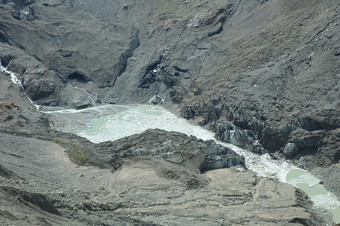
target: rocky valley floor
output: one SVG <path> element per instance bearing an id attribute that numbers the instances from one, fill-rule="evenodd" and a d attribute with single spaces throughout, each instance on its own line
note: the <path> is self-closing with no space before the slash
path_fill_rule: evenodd
<path id="1" fill-rule="evenodd" d="M 3 96 L 13 101 L 2 105 L 1 117 L 0 152 L 1 221 L 6 225 L 162 225 L 170 224 L 177 225 L 312 225 L 332 224 L 330 214 L 315 207 L 304 193 L 290 185 L 270 179 L 257 177 L 253 172 L 227 168 L 211 171 L 213 163 L 208 156 L 217 154 L 235 164 L 230 166 L 244 166 L 244 159 L 225 147 L 178 133 L 152 130 L 113 142 L 94 144 L 80 137 L 55 131 L 48 126 L 46 115 L 37 111 L 20 90 L 19 85 L 13 85 L 6 74 L 1 74 L 1 88 Z M 135 154 L 137 150 L 146 150 L 149 154 L 141 155 Z M 174 154 L 168 157 L 169 150 Z"/>
<path id="2" fill-rule="evenodd" d="M 179 116 L 215 132 L 218 140 L 229 142 L 258 154 L 268 153 L 272 158 L 287 159 L 319 176 L 327 189 L 340 197 L 340 39 L 340 5 L 338 0 L 253 0 L 222 1 L 130 0 L 122 2 L 117 0 L 29 0 L 0 0 L 0 64 L 16 74 L 22 85 L 12 83 L 9 73 L 0 70 L 0 223 L 6 225 L 332 225 L 331 214 L 313 206 L 306 194 L 290 185 L 266 178 L 260 178 L 247 169 L 240 171 L 231 167 L 245 167 L 243 158 L 227 148 L 178 133 L 159 130 L 151 130 L 115 141 L 96 144 L 75 135 L 56 131 L 49 116 L 36 109 L 29 99 L 44 109 L 53 108 L 63 109 L 68 108 L 80 109 L 106 104 L 137 104 L 146 103 L 162 105 Z M 221 169 L 213 170 L 212 154 L 232 163 Z"/>
<path id="3" fill-rule="evenodd" d="M 200 159 L 198 152 L 183 151 L 182 155 L 193 155 L 192 161 L 183 164 L 193 164 L 181 166 L 181 155 L 165 160 L 159 160 L 159 155 L 151 158 L 134 158 L 127 160 L 116 170 L 108 168 L 101 169 L 94 166 L 79 166 L 71 162 L 66 154 L 65 149 L 54 143 L 32 137 L 21 137 L 17 135 L 1 133 L 0 140 L 3 145 L 1 149 L 1 213 L 0 218 L 4 225 L 132 225 L 163 225 L 167 224 L 178 225 L 311 225 L 331 224 L 330 215 L 314 208 L 304 193 L 289 185 L 271 179 L 259 178 L 249 171 L 241 172 L 235 169 L 222 169 L 211 171 L 201 174 L 198 166 L 192 163 Z M 143 140 L 145 136 L 157 137 L 157 132 L 161 142 L 168 140 L 173 136 L 180 136 L 182 142 L 174 144 L 185 144 L 188 139 L 185 135 L 173 134 L 157 131 L 152 131 L 139 135 Z M 118 145 L 126 146 L 124 140 L 110 144 L 112 150 Z M 195 145 L 190 144 L 190 149 L 198 149 Z M 202 146 L 198 141 L 191 141 L 197 145 Z M 139 146 L 144 142 L 138 142 Z"/>

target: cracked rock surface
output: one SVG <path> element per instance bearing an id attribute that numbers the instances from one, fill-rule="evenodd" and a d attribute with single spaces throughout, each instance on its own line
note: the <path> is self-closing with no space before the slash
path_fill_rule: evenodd
<path id="1" fill-rule="evenodd" d="M 240 140 L 257 139 L 262 146 L 250 147 L 257 153 L 269 152 L 296 160 L 306 168 L 327 167 L 339 161 L 339 110 L 339 10 L 338 1 L 281 1 L 277 0 L 261 1 L 175 1 L 143 1 L 129 0 L 124 3 L 114 0 L 85 1 L 81 0 L 27 1 L 2 0 L 0 10 L 0 57 L 9 69 L 19 74 L 26 92 L 35 102 L 43 105 L 82 108 L 105 103 L 144 103 L 163 104 L 185 118 L 196 120 L 202 125 L 208 125 L 216 132 L 221 125 L 232 123 L 247 136 Z M 288 153 L 285 147 L 292 142 L 297 148 L 295 152 Z M 299 142 L 307 136 L 314 137 L 317 132 L 318 139 Z M 235 143 L 244 147 L 252 144 Z"/>
<path id="2" fill-rule="evenodd" d="M 58 132 L 50 128 L 46 116 L 36 110 L 21 92 L 18 85 L 13 85 L 4 74 L 0 73 L 2 95 L 1 100 L 2 106 L 0 114 L 0 214 L 0 220 L 3 225 L 163 225 L 171 224 L 180 225 L 235 225 L 239 224 L 262 225 L 317 225 L 331 222 L 330 215 L 315 208 L 304 193 L 290 185 L 270 179 L 260 178 L 250 171 L 239 171 L 232 166 L 244 167 L 244 159 L 230 150 L 211 141 L 206 142 L 178 133 L 159 130 L 151 130 L 115 141 L 95 144 L 74 135 Z M 221 166 L 221 158 L 227 164 Z"/>
<path id="3" fill-rule="evenodd" d="M 115 142 L 95 145 L 77 136 L 56 131 L 50 125 L 48 116 L 41 113 L 28 101 L 25 95 L 44 108 L 55 107 L 80 109 L 102 104 L 117 104 L 144 103 L 161 104 L 176 114 L 215 132 L 218 139 L 233 143 L 259 154 L 268 153 L 274 158 L 286 158 L 319 176 L 328 188 L 338 195 L 340 149 L 340 39 L 340 5 L 338 0 L 319 1 L 315 0 L 223 0 L 219 1 L 173 0 L 95 0 L 0 0 L 0 55 L 2 66 L 18 74 L 23 87 L 13 84 L 7 74 L 0 72 L 0 221 L 8 225 L 94 225 L 140 224 L 215 225 L 323 225 L 329 221 L 329 215 L 315 211 L 303 193 L 288 185 L 268 179 L 258 178 L 249 171 L 241 172 L 228 167 L 243 165 L 243 159 L 229 150 L 220 149 L 218 145 L 175 133 L 153 130 Z M 169 156 L 164 150 L 173 150 Z"/>

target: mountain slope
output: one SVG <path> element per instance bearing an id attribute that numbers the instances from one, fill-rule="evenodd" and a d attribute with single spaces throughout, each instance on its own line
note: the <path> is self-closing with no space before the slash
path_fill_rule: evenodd
<path id="1" fill-rule="evenodd" d="M 2 1 L 0 22 L 1 58 L 10 63 L 10 69 L 21 74 L 27 94 L 36 102 L 42 104 L 81 108 L 101 103 L 144 103 L 154 96 L 153 103 L 166 102 L 171 109 L 181 109 L 179 114 L 188 119 L 193 119 L 202 125 L 212 124 L 219 137 L 223 136 L 225 124 L 232 123 L 240 130 L 250 130 L 251 139 L 258 139 L 262 145 L 259 152 L 279 152 L 290 158 L 305 159 L 306 167 L 326 166 L 339 162 L 338 134 L 340 109 L 339 96 L 339 3 L 335 0 L 324 1 L 241 1 L 127 1 L 123 4 L 115 0 L 85 1 L 72 0 L 68 1 Z M 23 50 L 24 54 L 18 54 L 12 47 Z M 237 145 L 252 146 L 249 142 L 245 144 L 241 140 Z M 293 145 L 294 151 L 288 149 Z"/>

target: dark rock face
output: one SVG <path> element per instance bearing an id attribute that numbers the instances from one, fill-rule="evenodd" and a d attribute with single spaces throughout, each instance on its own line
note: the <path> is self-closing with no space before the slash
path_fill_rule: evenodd
<path id="1" fill-rule="evenodd" d="M 218 145 L 213 141 L 204 142 L 194 137 L 188 137 L 182 134 L 173 132 L 168 132 L 160 130 L 148 130 L 143 133 L 118 140 L 118 141 L 99 144 L 98 149 L 107 150 L 112 154 L 111 160 L 109 162 L 115 170 L 119 169 L 120 167 L 124 166 L 124 162 L 128 162 L 132 161 L 136 162 L 148 160 L 152 160 L 154 166 L 161 172 L 172 171 L 172 173 L 177 175 L 176 178 L 181 180 L 184 175 L 192 174 L 193 177 L 200 177 L 199 173 L 214 169 L 237 167 L 244 167 L 245 162 L 243 157 L 240 156 L 228 148 Z M 188 169 L 194 170 L 194 172 L 188 172 Z M 92 154 L 96 155 L 95 150 Z M 105 152 L 101 151 L 102 155 Z M 102 159 L 104 157 L 97 157 Z M 180 146 L 177 144 L 183 144 Z"/>
<path id="2" fill-rule="evenodd" d="M 50 200 L 43 195 L 34 193 L 29 193 L 25 191 L 21 191 L 13 188 L 5 187 L 0 187 L 0 191 L 6 193 L 11 196 L 15 197 L 21 202 L 27 202 L 37 206 L 43 210 L 53 214 L 60 215 L 59 211 L 53 205 Z"/>
<path id="3" fill-rule="evenodd" d="M 55 90 L 55 85 L 54 87 L 53 83 L 49 83 L 46 81 L 42 81 L 44 82 L 35 83 L 34 85 L 26 87 L 26 91 L 31 100 L 35 101 L 51 95 Z"/>
<path id="4" fill-rule="evenodd" d="M 251 132 L 252 131 L 244 131 L 233 125 L 227 124 L 223 124 L 218 126 L 218 133 L 222 136 L 217 138 L 219 139 L 226 142 L 231 143 L 244 148 L 249 148 L 255 141 Z"/>
<path id="5" fill-rule="evenodd" d="M 0 22 L 1 58 L 3 63 L 20 75 L 28 95 L 39 104 L 82 108 L 101 103 L 146 103 L 157 94 L 161 101 L 155 99 L 153 103 L 174 105 L 181 110 L 183 118 L 194 119 L 200 125 L 210 124 L 215 131 L 218 123 L 231 123 L 242 130 L 246 133 L 252 133 L 251 139 L 256 138 L 267 152 L 283 152 L 292 132 L 299 128 L 309 131 L 323 130 L 331 133 L 339 127 L 339 79 L 335 75 L 339 73 L 338 43 L 339 39 L 337 24 L 339 6 L 333 0 L 323 4 L 315 0 L 309 1 L 280 2 L 276 1 L 247 1 L 202 3 L 194 1 L 189 2 L 147 3 L 132 0 L 123 5 L 118 1 L 101 0 L 97 2 L 76 0 L 56 1 L 49 3 L 38 1 L 2 1 Z M 294 21 L 287 25 L 281 21 Z M 322 141 L 317 149 L 322 150 Z"/>
<path id="6" fill-rule="evenodd" d="M 1 165 L 0 166 L 0 176 L 2 177 L 9 178 L 17 176 L 11 171 L 7 169 Z"/>
<path id="7" fill-rule="evenodd" d="M 244 166 L 245 164 L 244 158 L 241 157 L 236 155 L 235 154 L 234 152 L 226 148 L 222 147 L 218 148 L 215 148 L 218 150 L 214 150 L 214 153 L 208 154 L 206 154 L 204 161 L 201 165 L 200 168 L 201 172 L 205 172 L 209 170 L 225 168 L 228 168 L 240 166 Z"/>
<path id="8" fill-rule="evenodd" d="M 283 153 L 287 158 L 291 158 L 297 155 L 299 150 L 295 143 L 287 143 L 284 149 Z"/>
<path id="9" fill-rule="evenodd" d="M 336 129 L 340 127 L 340 111 L 335 109 L 324 109 L 314 112 L 309 116 L 302 117 L 297 120 L 299 126 L 304 129 L 308 131 L 323 130 L 332 130 Z"/>
<path id="10" fill-rule="evenodd" d="M 289 185 L 271 179 L 259 178 L 249 171 L 242 172 L 228 168 L 244 164 L 244 159 L 212 141 L 205 142 L 179 133 L 152 130 L 113 142 L 94 144 L 78 136 L 55 131 L 49 127 L 49 123 L 45 115 L 35 109 L 27 99 L 19 85 L 14 86 L 4 73 L 0 73 L 0 101 L 1 105 L 0 120 L 0 193 L 1 206 L 6 208 L 0 208 L 0 222 L 6 225 L 93 225 L 97 224 L 108 225 L 163 225 L 167 224 L 190 225 L 253 224 L 278 224 L 285 225 L 297 222 L 304 222 L 309 225 L 321 225 L 331 222 L 329 216 L 314 211 L 311 203 L 304 194 Z"/>
<path id="11" fill-rule="evenodd" d="M 0 132 L 0 140 L 3 145 L 0 155 L 2 161 L 6 155 L 12 155 L 5 164 L 26 179 L 4 179 L 0 176 L 0 192 L 1 204 L 7 207 L 0 210 L 0 221 L 10 224 L 17 223 L 25 225 L 35 225 L 47 222 L 52 225 L 92 225 L 98 223 L 119 225 L 128 223 L 141 225 L 184 224 L 203 224 L 216 225 L 232 223 L 237 224 L 265 224 L 269 222 L 275 224 L 289 224 L 297 221 L 312 225 L 324 224 L 330 222 L 327 216 L 319 214 L 312 209 L 312 205 L 305 194 L 291 186 L 271 179 L 259 178 L 249 171 L 242 172 L 224 167 L 242 164 L 242 159 L 229 150 L 210 142 L 204 142 L 182 134 L 157 130 L 151 130 L 113 142 L 108 142 L 95 145 L 81 138 L 52 131 L 35 137 L 24 133 L 25 137 L 7 133 Z M 93 153 L 88 155 L 91 166 L 78 166 L 70 162 L 63 152 L 78 145 L 77 141 Z M 102 164 L 100 169 L 94 166 L 96 161 Z M 22 214 L 30 214 L 30 218 L 25 218 Z M 204 213 L 204 220 L 199 218 Z M 243 219 L 246 214 L 250 218 Z M 112 172 L 112 168 L 118 168 Z"/>
<path id="12" fill-rule="evenodd" d="M 218 138 L 241 146 L 258 153 L 266 152 L 280 154 L 308 168 L 332 166 L 340 161 L 339 116 L 339 72 L 339 5 L 337 1 L 298 0 L 214 1 L 145 1 L 129 0 L 123 3 L 117 0 L 48 0 L 0 0 L 0 56 L 2 64 L 17 73 L 25 90 L 11 84 L 8 76 L 0 72 L 1 102 L 14 102 L 20 108 L 1 112 L 0 117 L 1 129 L 7 133 L 44 135 L 50 128 L 47 118 L 25 102 L 25 94 L 40 105 L 80 108 L 107 103 L 143 103 L 164 104 L 170 108 L 180 111 L 182 116 L 203 126 L 208 126 L 217 133 Z M 108 145 L 103 153 L 81 152 L 92 148 L 98 150 L 95 146 L 72 146 L 81 143 L 78 139 L 64 134 L 65 145 L 75 163 L 96 165 L 104 168 L 109 166 L 117 171 L 124 170 L 125 164 L 137 160 L 140 165 L 146 158 L 157 159 L 151 169 L 170 169 L 175 163 L 180 165 L 178 171 L 156 171 L 161 175 L 167 175 L 191 188 L 206 185 L 207 179 L 202 177 L 200 172 L 216 168 L 242 164 L 242 160 L 226 150 L 218 150 L 208 144 L 191 141 L 208 150 L 204 156 L 187 156 L 180 151 L 166 161 L 166 153 L 156 154 L 148 149 L 151 144 L 133 137 L 145 145 L 144 149 L 109 151 L 112 147 Z M 310 218 L 297 216 L 286 221 L 273 221 L 279 224 L 297 223 L 312 224 Z M 124 216 L 124 220 L 133 224 L 151 224 L 152 218 L 142 221 Z M 77 204 L 80 209 L 92 211 L 102 204 Z M 55 225 L 67 225 L 70 221 L 56 220 Z M 192 171 L 186 172 L 186 161 L 191 162 Z M 241 224 L 247 220 L 218 222 Z M 172 224 L 171 220 L 163 220 L 159 224 Z M 257 216 L 253 216 L 255 220 L 249 224 L 261 222 Z M 18 219 L 13 215 L 0 212 L 12 219 Z M 251 199 L 245 194 L 241 203 Z M 122 222 L 118 217 L 114 223 L 118 224 Z M 112 210 L 119 205 L 114 202 Z M 178 138 L 179 143 L 187 140 Z M 142 135 L 152 139 L 147 133 Z M 169 145 L 176 150 L 175 145 Z"/>

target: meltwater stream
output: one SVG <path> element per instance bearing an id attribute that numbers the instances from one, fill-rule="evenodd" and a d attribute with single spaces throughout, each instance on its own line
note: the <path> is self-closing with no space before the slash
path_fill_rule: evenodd
<path id="1" fill-rule="evenodd" d="M 25 90 L 20 79 L 17 76 L 17 74 L 11 71 L 9 71 L 5 66 L 4 68 L 2 64 L 1 63 L 1 57 L 0 60 L 0 72 L 4 72 L 9 75 L 10 75 L 10 76 L 12 83 L 19 85 L 20 85 L 26 96 L 31 103 L 31 104 L 35 106 L 35 108 L 39 110 L 40 106 L 35 104 L 26 94 Z"/>
<path id="2" fill-rule="evenodd" d="M 257 173 L 258 176 L 274 178 L 282 182 L 291 184 L 301 189 L 307 193 L 316 206 L 329 210 L 332 214 L 335 222 L 340 222 L 340 203 L 335 195 L 325 189 L 323 185 L 319 184 L 320 180 L 306 171 L 301 169 L 286 161 L 282 160 L 272 160 L 268 154 L 258 155 L 238 147 L 234 145 L 215 140 L 214 133 L 199 126 L 195 126 L 184 119 L 179 118 L 170 112 L 160 106 L 148 105 L 139 105 L 135 106 L 117 106 L 112 114 L 108 110 L 104 116 L 93 118 L 87 122 L 87 127 L 76 131 L 69 131 L 86 138 L 95 143 L 117 140 L 124 137 L 140 133 L 148 129 L 155 128 L 162 129 L 168 131 L 175 131 L 194 136 L 203 140 L 213 140 L 217 143 L 230 148 L 237 153 L 245 157 L 247 168 Z"/>
<path id="3" fill-rule="evenodd" d="M 306 171 L 298 168 L 289 162 L 282 160 L 273 160 L 266 154 L 260 156 L 231 144 L 225 143 L 215 140 L 214 133 L 198 126 L 193 125 L 187 121 L 176 116 L 160 106 L 146 105 L 103 105 L 79 110 L 69 109 L 52 109 L 49 111 L 41 111 L 46 114 L 49 114 L 52 125 L 61 131 L 73 133 L 86 138 L 95 143 L 107 141 L 113 141 L 131 135 L 140 133 L 148 129 L 156 128 L 168 131 L 175 131 L 194 136 L 203 140 L 213 140 L 217 143 L 230 148 L 237 153 L 245 157 L 247 168 L 255 172 L 258 176 L 274 178 L 282 182 L 291 184 L 301 189 L 307 193 L 316 206 L 329 210 L 332 214 L 335 223 L 340 223 L 340 203 L 335 195 L 325 189 L 323 185 L 319 184 L 320 180 Z M 2 66 L 0 60 L 0 71 L 7 73 L 10 76 L 13 83 L 22 86 L 21 81 L 17 78 L 16 74 L 8 70 Z M 39 111 L 40 106 L 36 105 L 30 100 Z"/>

